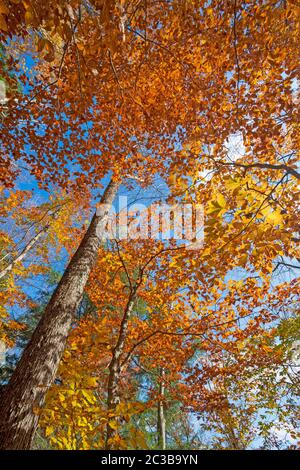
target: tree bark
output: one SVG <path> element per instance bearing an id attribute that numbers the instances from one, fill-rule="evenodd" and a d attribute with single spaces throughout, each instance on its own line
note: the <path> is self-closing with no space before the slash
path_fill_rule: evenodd
<path id="1" fill-rule="evenodd" d="M 3 269 L 0 273 L 0 279 L 6 276 L 13 268 L 17 263 L 20 263 L 31 249 L 37 242 L 42 236 L 45 233 L 49 226 L 48 226 L 44 228 L 33 237 L 28 243 L 22 251 L 13 261 L 9 263 L 7 267 Z"/>
<path id="2" fill-rule="evenodd" d="M 71 260 L 51 298 L 39 323 L 22 355 L 18 364 L 9 382 L 5 387 L 0 398 L 0 449 L 29 449 L 38 423 L 38 415 L 35 410 L 43 403 L 47 390 L 54 381 L 62 354 L 64 350 L 66 341 L 73 316 L 77 309 L 80 302 L 92 267 L 96 259 L 101 242 L 101 231 L 111 205 L 118 190 L 118 184 L 111 181 L 107 187 L 101 199 L 102 206 L 94 215 L 87 231 L 80 245 Z"/>
<path id="3" fill-rule="evenodd" d="M 109 367 L 108 389 L 107 404 L 108 412 L 114 413 L 117 406 L 120 402 L 119 385 L 121 369 L 122 369 L 121 362 L 121 357 L 123 353 L 128 329 L 128 322 L 131 316 L 133 310 L 136 297 L 136 291 L 133 291 L 130 295 L 127 302 L 120 327 L 118 339 L 115 347 L 113 351 L 113 355 Z M 105 449 L 113 449 L 113 439 L 117 432 L 117 430 L 110 427 L 110 421 L 118 421 L 119 417 L 112 417 L 108 422 L 107 426 L 106 441 Z"/>
<path id="4" fill-rule="evenodd" d="M 166 449 L 166 425 L 164 409 L 164 397 L 165 393 L 164 374 L 165 376 L 164 368 L 161 368 L 160 371 L 159 395 L 158 408 L 158 413 L 157 428 L 158 438 L 157 440 L 159 449 L 164 450 Z"/>
<path id="5" fill-rule="evenodd" d="M 0 279 L 1 279 L 6 276 L 9 272 L 13 270 L 13 269 L 16 264 L 21 262 L 25 258 L 27 254 L 39 240 L 48 230 L 51 224 L 50 222 L 49 222 L 31 239 L 18 255 L 16 255 L 14 259 L 3 269 L 0 272 Z M 54 219 L 57 217 L 59 212 L 61 208 L 61 205 L 59 208 L 50 214 L 50 217 Z M 6 254 L 2 259 L 1 261 L 8 256 Z"/>

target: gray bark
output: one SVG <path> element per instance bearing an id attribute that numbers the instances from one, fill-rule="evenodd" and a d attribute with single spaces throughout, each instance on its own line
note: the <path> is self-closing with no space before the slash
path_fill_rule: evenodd
<path id="1" fill-rule="evenodd" d="M 22 250 L 5 268 L 0 271 L 0 279 L 1 279 L 6 276 L 9 272 L 11 272 L 16 264 L 21 262 L 26 256 L 29 251 L 36 245 L 39 240 L 48 230 L 51 224 L 49 223 L 48 223 L 33 237 L 31 239 Z M 50 217 L 54 219 L 58 216 L 59 211 L 61 207 L 59 207 L 56 211 L 50 214 Z M 3 257 L 1 261 L 5 259 L 5 258 L 10 255 L 8 254 Z"/>
<path id="2" fill-rule="evenodd" d="M 157 429 L 158 437 L 157 442 L 158 440 L 158 446 L 161 450 L 165 450 L 166 448 L 166 425 L 164 405 L 165 385 L 164 381 L 164 377 L 165 373 L 163 368 L 161 368 L 160 371 L 159 395 L 158 408 L 158 412 Z"/>
<path id="3" fill-rule="evenodd" d="M 134 291 L 130 294 L 124 312 L 120 327 L 118 339 L 116 345 L 113 350 L 113 355 L 109 367 L 108 391 L 107 404 L 108 411 L 114 413 L 118 404 L 120 403 L 120 395 L 119 390 L 120 376 L 122 367 L 121 358 L 124 351 L 124 347 L 127 335 L 129 320 L 132 314 L 136 297 L 136 291 Z M 111 428 L 108 421 L 107 427 L 106 444 L 105 449 L 113 449 L 113 438 L 117 431 Z M 118 421 L 119 417 L 114 417 L 113 420 Z"/>
<path id="4" fill-rule="evenodd" d="M 31 249 L 38 241 L 47 230 L 50 226 L 46 226 L 31 239 L 22 251 L 13 261 L 9 263 L 7 267 L 3 269 L 0 273 L 0 279 L 6 276 L 12 270 L 15 265 L 23 260 Z"/>
<path id="5" fill-rule="evenodd" d="M 96 259 L 101 242 L 101 230 L 103 222 L 107 218 L 108 208 L 112 204 L 118 189 L 118 184 L 111 181 L 107 187 L 101 199 L 101 203 L 107 205 L 102 209 L 98 210 L 94 215 L 86 234 L 64 273 L 46 308 L 44 313 L 30 341 L 25 349 L 15 370 L 9 382 L 2 392 L 0 399 L 0 449 L 29 449 L 38 423 L 38 417 L 36 410 L 43 402 L 48 389 L 54 381 L 73 317 L 79 305 L 92 267 Z"/>

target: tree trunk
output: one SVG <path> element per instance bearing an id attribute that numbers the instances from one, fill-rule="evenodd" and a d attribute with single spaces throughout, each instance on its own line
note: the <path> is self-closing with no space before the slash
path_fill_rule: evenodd
<path id="1" fill-rule="evenodd" d="M 39 240 L 48 230 L 50 226 L 50 223 L 49 223 L 43 227 L 27 244 L 23 249 L 20 254 L 15 257 L 8 265 L 7 267 L 1 270 L 0 275 L 0 279 L 1 279 L 6 276 L 9 272 L 13 270 L 14 266 L 18 263 L 19 263 L 25 258 L 27 254 Z M 57 218 L 56 217 L 60 209 L 49 215 L 53 218 Z"/>
<path id="2" fill-rule="evenodd" d="M 161 378 L 159 385 L 159 395 L 160 395 L 158 403 L 158 413 L 157 428 L 158 438 L 157 440 L 159 449 L 164 450 L 166 449 L 166 426 L 164 410 L 164 398 L 165 392 L 164 375 L 165 373 L 163 368 L 161 368 L 160 371 L 160 380 Z"/>
<path id="3" fill-rule="evenodd" d="M 42 404 L 49 386 L 53 383 L 65 345 L 72 319 L 80 303 L 89 274 L 96 259 L 101 242 L 101 230 L 107 217 L 108 211 L 115 197 L 119 185 L 111 181 L 107 187 L 101 199 L 101 204 L 107 204 L 95 213 L 88 229 L 79 247 L 70 262 L 51 298 L 39 323 L 22 355 L 18 364 L 8 384 L 4 388 L 0 401 L 0 449 L 29 449 L 38 423 L 38 415 L 35 410 Z"/>
<path id="4" fill-rule="evenodd" d="M 125 308 L 117 342 L 113 352 L 113 356 L 109 366 L 108 392 L 107 401 L 107 407 L 109 412 L 114 413 L 118 404 L 120 403 L 119 388 L 120 375 L 122 367 L 121 366 L 121 357 L 124 350 L 128 327 L 128 322 L 131 316 L 136 298 L 136 291 L 130 294 L 127 304 Z M 119 421 L 119 417 L 113 417 L 108 422 L 107 426 L 106 443 L 105 447 L 107 450 L 113 448 L 113 437 L 117 434 L 117 430 L 110 427 L 110 421 Z"/>

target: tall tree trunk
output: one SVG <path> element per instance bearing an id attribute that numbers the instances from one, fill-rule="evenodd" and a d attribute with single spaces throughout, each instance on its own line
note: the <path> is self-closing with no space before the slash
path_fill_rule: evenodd
<path id="1" fill-rule="evenodd" d="M 50 223 L 48 223 L 31 239 L 23 249 L 5 268 L 0 271 L 0 279 L 1 279 L 6 276 L 9 272 L 13 270 L 13 269 L 16 264 L 21 262 L 25 258 L 27 254 L 39 240 L 48 230 L 50 226 Z M 53 213 L 49 216 L 55 219 L 57 216 L 60 209 L 60 208 Z"/>
<path id="2" fill-rule="evenodd" d="M 165 373 L 164 368 L 161 368 L 160 371 L 159 395 L 158 406 L 158 415 L 157 426 L 158 446 L 161 450 L 165 450 L 166 448 L 166 425 L 164 409 L 164 400 L 165 390 L 164 377 Z"/>
<path id="3" fill-rule="evenodd" d="M 118 184 L 111 181 L 107 187 L 101 199 L 102 206 L 94 215 L 87 231 L 79 247 L 70 262 L 50 300 L 41 319 L 16 368 L 8 384 L 4 389 L 0 398 L 0 449 L 29 449 L 38 423 L 38 417 L 36 410 L 43 402 L 46 392 L 54 380 L 64 348 L 73 316 L 77 309 L 82 297 L 86 283 L 92 267 L 96 259 L 101 240 L 101 230 L 106 219 L 110 207 L 118 190 Z"/>
<path id="4" fill-rule="evenodd" d="M 120 327 L 118 339 L 115 347 L 113 351 L 113 355 L 109 367 L 108 391 L 107 400 L 107 407 L 109 412 L 114 413 L 118 404 L 120 403 L 119 386 L 120 376 L 122 367 L 121 362 L 121 357 L 123 352 L 128 330 L 128 322 L 131 316 L 133 310 L 136 297 L 136 291 L 134 290 L 130 295 L 127 302 Z M 110 421 L 119 421 L 119 417 L 112 417 L 112 419 L 108 421 L 107 427 L 106 442 L 105 449 L 111 449 L 114 447 L 113 443 L 113 439 L 117 432 L 118 431 L 110 426 Z"/>
<path id="5" fill-rule="evenodd" d="M 17 255 L 15 259 L 8 264 L 0 273 L 0 279 L 4 277 L 11 271 L 12 271 L 15 265 L 23 260 L 27 254 L 31 249 L 38 241 L 46 231 L 49 227 L 50 226 L 46 226 L 46 227 L 39 231 L 28 243 L 19 255 Z"/>

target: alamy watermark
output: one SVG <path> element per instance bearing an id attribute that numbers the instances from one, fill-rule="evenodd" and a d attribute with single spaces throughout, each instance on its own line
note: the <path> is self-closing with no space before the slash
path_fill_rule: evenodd
<path id="1" fill-rule="evenodd" d="M 103 204 L 99 205 L 97 211 L 97 215 L 103 217 L 103 223 L 98 226 L 98 234 L 102 239 L 107 240 L 117 239 L 120 240 L 144 240 L 148 239 L 159 240 L 176 240 L 185 244 L 188 249 L 195 250 L 199 249 L 203 246 L 204 232 L 204 213 L 203 206 L 199 204 L 180 203 L 171 205 L 163 203 L 154 203 L 148 206 L 141 204 L 136 204 L 128 205 L 128 200 L 127 196 L 120 196 L 118 200 L 118 213 L 114 206 Z"/>

